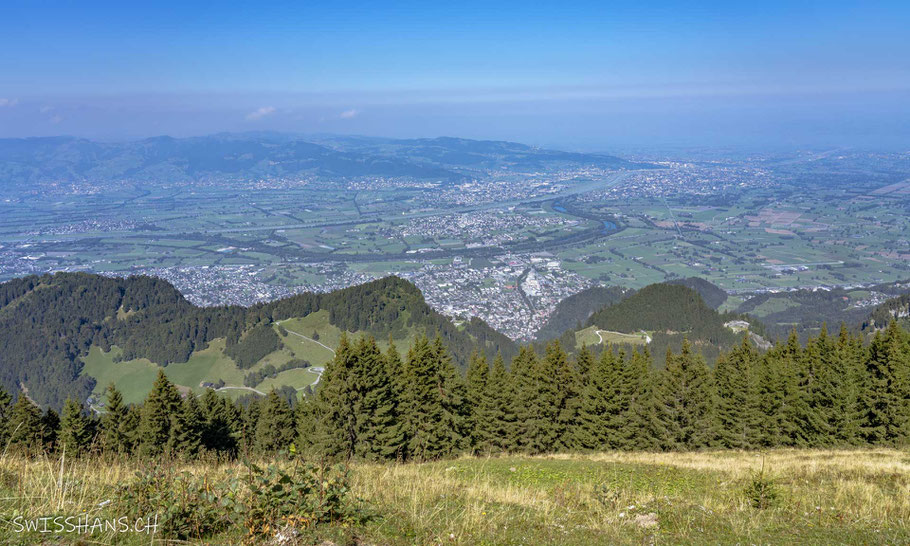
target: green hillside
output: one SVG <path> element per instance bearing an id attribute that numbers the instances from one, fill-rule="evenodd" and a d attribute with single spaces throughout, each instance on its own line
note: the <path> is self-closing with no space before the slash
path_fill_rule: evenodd
<path id="1" fill-rule="evenodd" d="M 598 286 L 583 290 L 559 302 L 547 321 L 536 334 L 536 340 L 541 341 L 557 338 L 567 330 L 576 328 L 580 324 L 585 323 L 592 314 L 603 307 L 618 302 L 631 292 L 620 287 L 604 287 Z"/>
<path id="2" fill-rule="evenodd" d="M 591 326 L 574 332 L 575 338 L 575 348 L 579 350 L 582 346 L 595 347 L 610 344 L 616 345 L 620 344 L 637 345 L 642 346 L 648 344 L 652 334 L 651 332 L 642 332 L 630 334 L 611 331 L 601 330 L 595 326 Z"/>
<path id="3" fill-rule="evenodd" d="M 619 302 L 605 307 L 591 315 L 586 324 L 587 328 L 634 335 L 643 332 L 653 332 L 650 349 L 658 364 L 662 364 L 663 357 L 668 347 L 678 351 L 684 339 L 688 339 L 709 361 L 713 361 L 722 350 L 728 350 L 739 342 L 742 335 L 725 326 L 726 322 L 744 318 L 730 313 L 720 313 L 708 306 L 696 290 L 680 284 L 659 283 L 647 286 Z M 759 325 L 749 323 L 752 329 Z M 615 343 L 625 343 L 618 339 Z"/>
<path id="4" fill-rule="evenodd" d="M 728 296 L 724 290 L 707 280 L 697 277 L 690 277 L 683 279 L 676 279 L 667 281 L 667 284 L 684 286 L 693 289 L 700 295 L 707 305 L 713 309 L 717 309 L 727 300 Z"/>
<path id="5" fill-rule="evenodd" d="M 129 394 L 145 393 L 158 367 L 164 367 L 174 383 L 196 391 L 202 383 L 214 383 L 249 392 L 286 384 L 298 390 L 315 381 L 317 375 L 302 368 L 327 362 L 343 331 L 373 335 L 384 345 L 390 337 L 406 345 L 418 335 L 440 336 L 450 349 L 456 364 L 464 367 L 473 348 L 480 347 L 491 359 L 498 351 L 510 359 L 516 349 L 513 342 L 476 318 L 458 327 L 428 306 L 418 288 L 399 278 L 391 277 L 325 294 L 306 293 L 246 308 L 240 306 L 200 308 L 190 304 L 169 282 L 149 277 L 109 278 L 96 275 L 63 273 L 22 278 L 0 284 L 0 384 L 12 393 L 26 387 L 31 398 L 43 405 L 59 408 L 68 396 L 84 400 L 113 381 Z"/>

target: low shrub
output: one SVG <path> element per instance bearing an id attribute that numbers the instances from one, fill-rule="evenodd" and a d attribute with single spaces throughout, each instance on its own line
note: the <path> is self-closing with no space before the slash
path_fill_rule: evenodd
<path id="1" fill-rule="evenodd" d="M 274 464 L 263 467 L 248 463 L 243 477 L 230 473 L 215 479 L 206 474 L 197 475 L 167 467 L 137 473 L 136 479 L 120 488 L 117 499 L 122 513 L 134 518 L 157 518 L 159 536 L 167 539 L 188 540 L 204 539 L 240 527 L 251 537 L 271 536 L 281 530 L 291 528 L 300 530 L 311 529 L 321 524 L 366 522 L 369 518 L 359 501 L 350 492 L 348 469 L 342 466 L 329 467 L 304 463 L 294 463 L 288 470 Z"/>
<path id="2" fill-rule="evenodd" d="M 241 488 L 238 480 L 215 482 L 204 476 L 197 476 L 188 472 L 176 472 L 170 469 L 156 469 L 145 472 L 138 472 L 135 480 L 119 490 L 118 500 L 124 513 L 133 518 L 156 518 L 158 526 L 157 532 L 164 537 L 172 539 L 200 539 L 226 530 L 232 526 L 237 517 L 237 501 Z"/>
<path id="3" fill-rule="evenodd" d="M 250 464 L 249 494 L 245 501 L 244 512 L 245 526 L 250 535 L 269 535 L 280 529 L 291 527 L 298 529 L 308 529 L 321 524 L 342 522 L 353 523 L 365 521 L 368 517 L 358 501 L 351 496 L 348 469 L 340 465 L 331 467 L 308 464 L 297 464 L 287 471 L 273 465 L 262 468 Z"/>
<path id="4" fill-rule="evenodd" d="M 760 471 L 753 474 L 745 490 L 745 494 L 752 507 L 763 510 L 772 507 L 778 499 L 779 493 L 773 480 L 765 474 L 764 467 Z"/>

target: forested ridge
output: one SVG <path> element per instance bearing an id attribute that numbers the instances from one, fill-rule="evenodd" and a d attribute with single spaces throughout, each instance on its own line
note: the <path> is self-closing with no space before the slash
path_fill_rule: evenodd
<path id="1" fill-rule="evenodd" d="M 540 453 L 605 450 L 692 450 L 706 448 L 760 449 L 769 447 L 906 446 L 910 441 L 910 335 L 893 321 L 887 329 L 878 331 L 867 345 L 844 326 L 835 336 L 824 330 L 801 346 L 795 333 L 763 354 L 746 339 L 720 356 L 714 370 L 685 342 L 679 352 L 666 354 L 666 368 L 655 368 L 648 350 L 629 352 L 609 348 L 596 354 L 585 347 L 570 358 L 555 340 L 541 354 L 526 346 L 509 363 L 497 355 L 491 363 L 481 354 L 472 355 L 466 374 L 459 373 L 442 338 L 419 337 L 402 356 L 394 344 L 382 353 L 372 337 L 343 338 L 317 392 L 294 404 L 273 391 L 261 399 L 236 404 L 210 390 L 201 396 L 182 396 L 162 372 L 144 403 L 127 407 L 115 387 L 108 388 L 105 413 L 98 417 L 88 415 L 78 402 L 68 399 L 60 416 L 51 409 L 43 412 L 23 395 L 13 404 L 11 395 L 0 391 L 0 441 L 15 451 L 65 451 L 69 457 L 96 450 L 147 456 L 167 455 L 190 459 L 209 452 L 229 457 L 280 453 L 291 448 L 333 457 L 373 460 L 431 460 L 466 453 Z"/>
<path id="2" fill-rule="evenodd" d="M 7 391 L 17 393 L 25 386 L 30 397 L 39 404 L 59 408 L 69 396 L 83 401 L 96 387 L 92 378 L 80 375 L 82 359 L 93 344 L 108 352 L 113 344 L 123 348 L 121 359 L 146 358 L 160 365 L 186 361 L 194 351 L 204 350 L 213 339 L 226 338 L 226 352 L 242 368 L 248 368 L 281 345 L 270 326 L 272 322 L 327 309 L 332 324 L 343 330 L 365 332 L 384 338 L 414 330 L 430 335 L 438 333 L 451 349 L 458 366 L 464 366 L 471 351 L 480 346 L 490 357 L 498 351 L 510 356 L 516 350 L 513 342 L 478 319 L 472 319 L 460 329 L 426 304 L 420 291 L 406 280 L 390 277 L 325 294 L 306 293 L 250 307 L 231 306 L 200 308 L 192 305 L 167 281 L 143 276 L 113 278 L 81 273 L 62 273 L 27 277 L 0 284 L 0 383 Z"/>
<path id="3" fill-rule="evenodd" d="M 682 284 L 659 283 L 647 286 L 619 302 L 601 309 L 590 316 L 586 324 L 605 330 L 629 333 L 652 331 L 650 346 L 659 364 L 663 365 L 663 356 L 668 348 L 679 350 L 685 338 L 696 347 L 712 364 L 722 350 L 730 350 L 738 341 L 740 336 L 724 325 L 731 320 L 742 319 L 749 321 L 751 331 L 762 332 L 762 327 L 754 318 L 730 313 L 719 313 L 707 304 L 696 290 Z"/>
<path id="4" fill-rule="evenodd" d="M 632 292 L 617 286 L 608 287 L 594 286 L 583 290 L 560 301 L 546 322 L 536 334 L 536 341 L 546 341 L 558 338 L 566 331 L 572 329 L 577 329 L 588 320 L 591 315 L 604 307 L 618 302 Z"/>
<path id="5" fill-rule="evenodd" d="M 667 281 L 667 284 L 685 286 L 694 290 L 700 295 L 707 305 L 713 309 L 717 309 L 727 300 L 728 296 L 726 292 L 716 285 L 704 279 L 697 277 L 687 277 L 689 278 L 676 279 Z"/>

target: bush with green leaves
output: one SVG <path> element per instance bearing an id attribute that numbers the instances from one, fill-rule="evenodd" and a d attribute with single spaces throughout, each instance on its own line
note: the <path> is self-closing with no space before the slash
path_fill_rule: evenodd
<path id="1" fill-rule="evenodd" d="M 287 471 L 273 464 L 263 468 L 255 465 L 249 465 L 249 493 L 244 506 L 244 523 L 249 534 L 254 536 L 269 535 L 282 528 L 310 529 L 320 524 L 346 522 L 352 523 L 366 521 L 367 515 L 357 500 L 351 498 L 348 469 L 341 465 L 330 467 L 299 462 Z"/>
<path id="2" fill-rule="evenodd" d="M 178 472 L 174 467 L 163 467 L 139 473 L 134 481 L 120 488 L 117 499 L 123 514 L 133 518 L 157 518 L 159 536 L 167 539 L 188 540 L 206 539 L 226 532 L 244 530 L 251 538 L 269 536 L 287 527 L 303 530 L 330 523 L 355 523 L 367 521 L 368 517 L 360 502 L 351 496 L 348 470 L 341 465 L 332 467 L 295 462 L 288 470 L 274 464 L 262 467 L 250 463 L 242 476 L 228 472 L 224 476 L 197 475 L 187 472 Z"/>
<path id="3" fill-rule="evenodd" d="M 132 518 L 157 518 L 158 527 L 157 531 L 161 536 L 171 539 L 200 539 L 227 530 L 237 518 L 239 512 L 237 500 L 242 488 L 239 480 L 213 481 L 204 476 L 197 476 L 188 472 L 177 472 L 169 467 L 137 473 L 136 480 L 120 488 L 118 498 L 119 504 L 123 507 L 124 513 Z"/>

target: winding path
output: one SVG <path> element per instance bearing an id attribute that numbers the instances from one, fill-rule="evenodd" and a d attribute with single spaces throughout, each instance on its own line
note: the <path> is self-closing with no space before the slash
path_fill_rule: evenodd
<path id="1" fill-rule="evenodd" d="M 336 354 L 333 349 L 320 342 L 316 340 L 296 332 L 286 329 L 285 330 L 289 333 L 314 343 L 330 351 L 334 355 Z M 275 323 L 280 325 L 280 324 L 287 321 L 292 319 L 285 319 L 284 321 L 279 321 Z"/>
<path id="2" fill-rule="evenodd" d="M 240 386 L 225 386 L 214 390 L 217 392 L 228 390 L 245 390 L 253 392 L 260 395 L 264 396 L 267 394 L 255 389 L 250 387 Z"/>
<path id="3" fill-rule="evenodd" d="M 312 384 L 296 389 L 298 392 L 310 387 L 315 387 L 320 381 L 325 369 L 322 367 L 314 367 L 307 370 L 317 374 L 317 378 Z M 284 329 L 289 333 L 316 344 L 331 352 L 333 356 L 336 354 L 334 350 L 326 345 L 316 340 L 293 331 Z M 216 389 L 216 392 L 227 390 L 246 390 L 258 394 L 262 396 L 266 396 L 266 393 L 250 387 L 230 386 L 227 386 Z M 283 321 L 277 321 L 276 324 L 280 324 L 291 319 L 287 319 Z"/>
<path id="4" fill-rule="evenodd" d="M 310 368 L 309 371 L 317 374 L 317 379 L 312 384 L 296 389 L 298 392 L 307 388 L 308 387 L 313 388 L 319 383 L 324 372 L 324 368 L 320 367 L 315 368 Z"/>
<path id="5" fill-rule="evenodd" d="M 602 344 L 604 343 L 601 333 L 609 333 L 621 335 L 626 336 L 632 336 L 635 334 L 626 334 L 619 332 L 610 331 L 602 330 L 594 330 L 599 339 L 599 343 Z M 645 337 L 646 344 L 650 344 L 652 340 L 651 336 L 644 332 L 641 332 Z"/>

